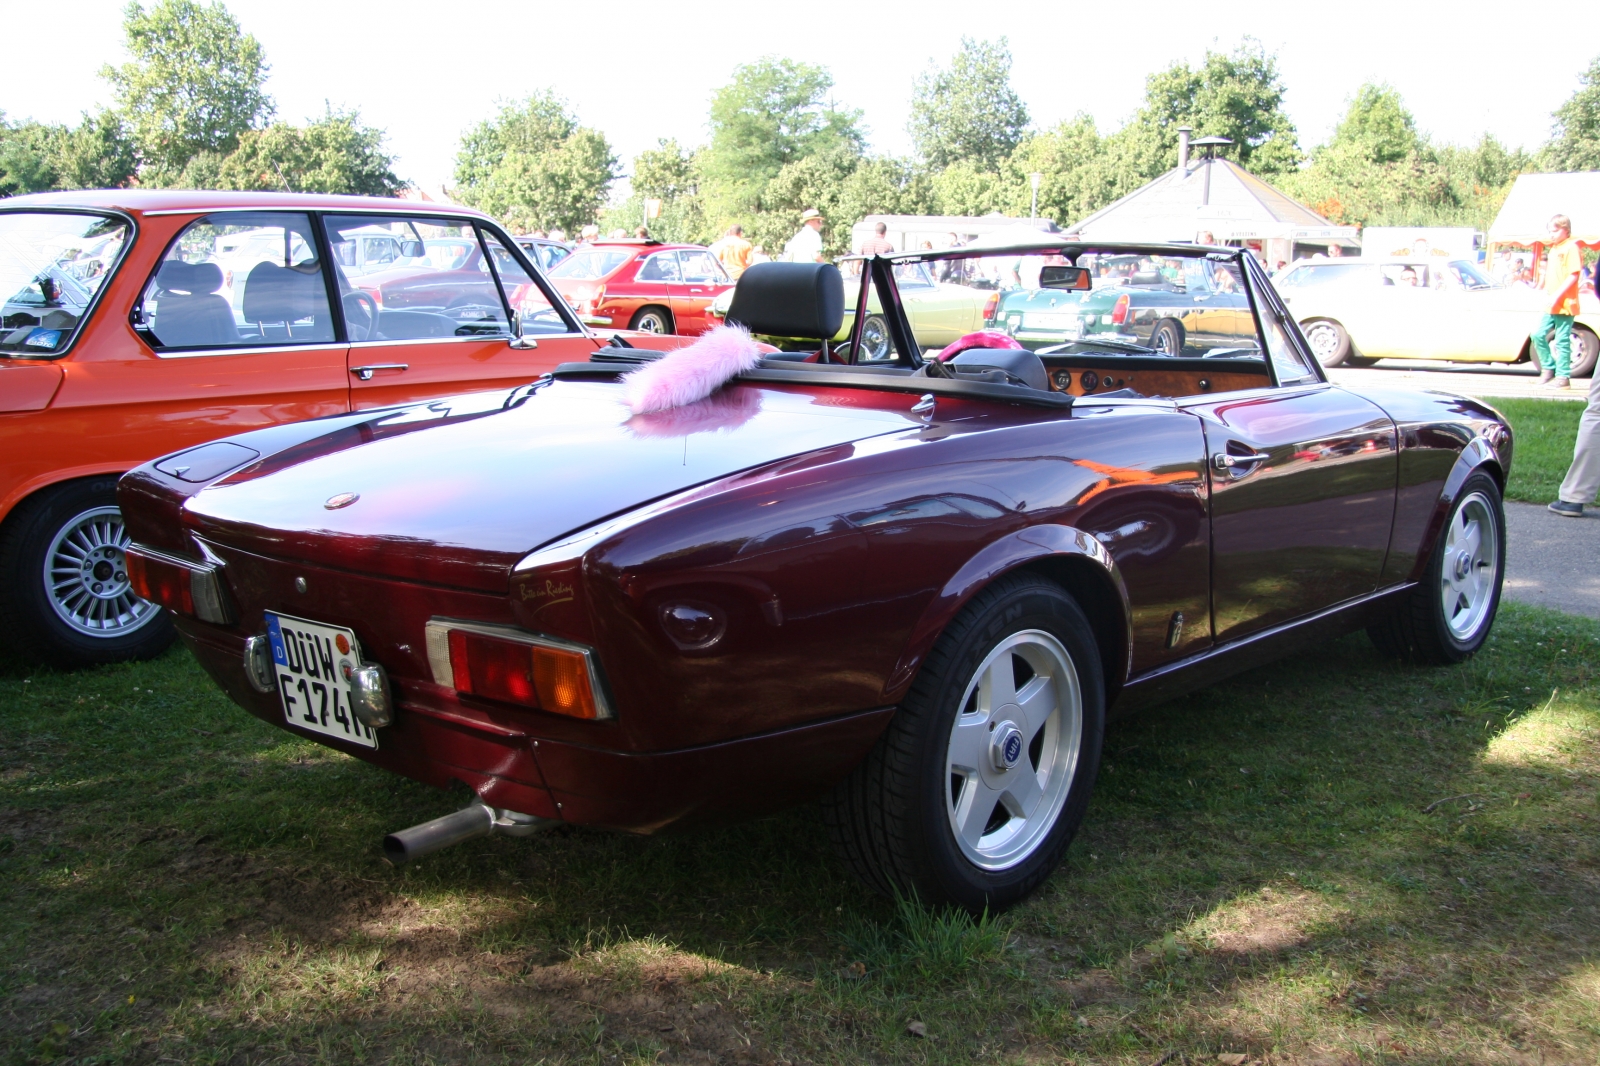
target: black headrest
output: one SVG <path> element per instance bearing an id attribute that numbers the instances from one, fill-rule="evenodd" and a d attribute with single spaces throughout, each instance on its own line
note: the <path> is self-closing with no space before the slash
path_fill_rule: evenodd
<path id="1" fill-rule="evenodd" d="M 769 262 L 752 265 L 739 278 L 726 321 L 743 325 L 753 333 L 778 337 L 827 340 L 838 334 L 844 315 L 844 290 L 842 277 L 838 269 L 830 264 Z"/>
<path id="2" fill-rule="evenodd" d="M 284 267 L 270 261 L 262 261 L 253 267 L 246 281 L 242 311 L 246 322 L 277 324 L 292 322 L 312 317 L 325 309 L 320 272 L 316 267 L 298 268 Z"/>

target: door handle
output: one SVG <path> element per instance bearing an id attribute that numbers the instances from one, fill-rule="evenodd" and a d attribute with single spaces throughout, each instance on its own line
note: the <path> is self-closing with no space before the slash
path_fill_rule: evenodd
<path id="1" fill-rule="evenodd" d="M 1240 454 L 1221 451 L 1212 455 L 1212 464 L 1215 470 L 1237 478 L 1251 473 L 1262 463 L 1267 461 L 1271 458 L 1270 454 L 1254 452 Z"/>
<path id="2" fill-rule="evenodd" d="M 378 370 L 387 370 L 404 371 L 408 369 L 408 364 L 396 363 L 388 364 L 371 364 L 350 368 L 350 373 L 356 376 L 360 381 L 370 381 Z"/>

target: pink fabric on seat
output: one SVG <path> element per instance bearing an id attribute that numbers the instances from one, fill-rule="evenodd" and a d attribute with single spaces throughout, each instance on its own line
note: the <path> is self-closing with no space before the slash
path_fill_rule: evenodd
<path id="1" fill-rule="evenodd" d="M 948 361 L 962 352 L 972 349 L 1019 349 L 1024 348 L 1015 338 L 1000 330 L 987 329 L 966 334 L 943 349 L 937 356 L 938 361 Z"/>

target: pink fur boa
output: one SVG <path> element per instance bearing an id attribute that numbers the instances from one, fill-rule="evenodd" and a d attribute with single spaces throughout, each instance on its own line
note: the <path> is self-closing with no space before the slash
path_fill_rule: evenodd
<path id="1" fill-rule="evenodd" d="M 958 354 L 971 349 L 1019 349 L 1024 347 L 1007 333 L 999 330 L 986 329 L 966 334 L 942 350 L 937 357 L 940 362 L 948 361 Z"/>
<path id="2" fill-rule="evenodd" d="M 748 331 L 741 327 L 724 325 L 713 329 L 688 346 L 680 348 L 624 377 L 624 401 L 635 415 L 663 411 L 697 402 L 710 395 L 733 377 L 756 366 L 764 351 L 774 350 L 753 340 Z"/>

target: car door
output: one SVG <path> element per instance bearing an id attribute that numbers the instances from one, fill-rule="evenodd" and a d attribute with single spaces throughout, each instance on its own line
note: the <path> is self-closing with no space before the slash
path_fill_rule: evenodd
<path id="1" fill-rule="evenodd" d="M 626 303 L 628 321 L 615 323 L 632 327 L 637 319 L 640 328 L 648 328 L 653 316 L 649 315 L 649 308 L 664 308 L 670 311 L 688 296 L 682 281 L 682 270 L 676 251 L 669 250 L 652 254 L 640 261 L 631 284 L 607 285 L 607 299 L 622 298 Z M 671 332 L 682 333 L 686 331 L 674 320 Z"/>
<path id="2" fill-rule="evenodd" d="M 1430 280 L 1437 306 L 1435 325 L 1426 354 L 1431 358 L 1465 360 L 1511 360 L 1517 357 L 1532 327 L 1539 319 L 1541 300 L 1536 292 L 1497 287 L 1472 264 L 1462 260 L 1434 266 Z"/>
<path id="3" fill-rule="evenodd" d="M 1212 561 L 1212 616 L 1215 639 L 1221 644 L 1374 591 L 1380 579 L 1392 527 L 1398 466 L 1395 425 L 1382 410 L 1368 400 L 1323 381 L 1309 353 L 1302 351 L 1283 326 L 1288 314 L 1271 294 L 1255 289 L 1261 342 L 1278 383 L 1270 387 L 1182 401 L 1182 406 L 1201 418 L 1209 458 Z M 1252 272 L 1252 289 L 1262 277 Z"/>
<path id="4" fill-rule="evenodd" d="M 337 414 L 349 409 L 344 343 L 337 340 L 310 217 L 300 212 L 243 211 L 210 214 L 163 234 L 159 259 L 127 261 L 124 271 L 142 263 L 134 292 L 123 305 L 102 305 L 93 343 L 82 344 L 58 364 L 64 377 L 48 410 L 49 433 L 35 447 L 47 449 L 50 435 L 71 440 L 70 456 L 103 470 L 109 463 L 128 469 L 155 456 L 234 433 L 280 423 Z M 234 270 L 241 310 L 229 301 L 228 269 Z M 257 243 L 222 239 L 266 233 L 273 239 Z M 248 243 L 259 257 L 253 264 L 237 247 Z M 165 223 L 163 219 L 147 223 L 145 239 Z M 130 325 L 138 341 L 125 336 Z"/>
<path id="5" fill-rule="evenodd" d="M 720 262 L 708 250 L 687 249 L 677 252 L 682 282 L 672 291 L 671 302 L 676 332 L 685 335 L 696 335 L 705 331 L 715 324 L 707 315 L 707 309 L 716 296 L 732 286 Z"/>
<path id="6" fill-rule="evenodd" d="M 349 280 L 340 275 L 341 305 L 349 338 L 348 368 L 352 406 L 358 409 L 414 401 L 453 393 L 510 386 L 529 381 L 564 361 L 588 358 L 596 343 L 562 310 L 556 307 L 544 285 L 534 280 L 500 237 L 470 221 L 432 216 L 329 216 L 323 222 L 337 262 L 340 243 L 355 236 L 368 240 L 375 226 L 388 230 L 396 240 L 404 265 Z M 459 240 L 472 248 L 466 257 L 423 255 L 427 241 Z"/>

